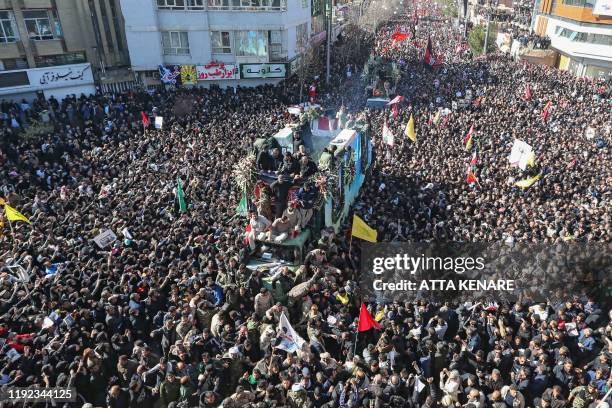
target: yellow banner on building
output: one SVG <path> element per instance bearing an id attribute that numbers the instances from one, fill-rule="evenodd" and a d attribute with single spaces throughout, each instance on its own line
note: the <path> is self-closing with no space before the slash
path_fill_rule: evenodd
<path id="1" fill-rule="evenodd" d="M 564 71 L 568 70 L 570 61 L 570 58 L 564 55 L 560 54 L 559 64 L 558 69 Z"/>
<path id="2" fill-rule="evenodd" d="M 182 85 L 195 85 L 197 82 L 197 75 L 195 65 L 181 65 L 181 81 Z"/>

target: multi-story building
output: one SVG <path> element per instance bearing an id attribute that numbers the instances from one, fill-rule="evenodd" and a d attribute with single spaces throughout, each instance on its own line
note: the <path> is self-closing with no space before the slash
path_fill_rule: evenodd
<path id="1" fill-rule="evenodd" d="M 214 83 L 223 87 L 236 85 L 253 86 L 266 82 L 278 82 L 289 74 L 291 62 L 310 41 L 312 20 L 311 9 L 311 0 L 121 0 L 122 11 L 126 21 L 125 29 L 132 67 L 139 80 L 147 86 L 159 84 L 161 72 L 161 81 L 166 84 L 181 81 L 183 85 L 206 86 Z"/>
<path id="2" fill-rule="evenodd" d="M 129 67 L 129 58 L 119 0 L 0 0 L 0 99 L 31 99 L 42 93 L 45 97 L 54 96 L 58 99 L 70 94 L 94 94 L 97 85 L 118 90 L 126 87 L 132 76 Z"/>
<path id="3" fill-rule="evenodd" d="M 557 67 L 563 70 L 568 70 L 578 76 L 597 77 L 612 79 L 612 0 L 536 0 L 533 27 L 536 33 L 543 36 L 547 35 L 551 41 L 551 47 L 559 53 Z"/>

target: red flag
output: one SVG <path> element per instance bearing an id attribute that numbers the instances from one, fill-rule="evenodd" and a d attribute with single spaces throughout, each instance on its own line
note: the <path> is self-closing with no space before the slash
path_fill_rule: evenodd
<path id="1" fill-rule="evenodd" d="M 527 83 L 525 93 L 525 97 L 524 99 L 528 101 L 531 100 L 532 94 L 529 86 Z"/>
<path id="2" fill-rule="evenodd" d="M 330 123 L 329 118 L 325 116 L 322 116 L 318 118 L 318 129 L 321 130 L 330 130 Z"/>
<path id="3" fill-rule="evenodd" d="M 469 168 L 470 168 L 476 164 L 477 160 L 477 154 L 478 153 L 474 152 L 470 161 Z"/>
<path id="4" fill-rule="evenodd" d="M 365 305 L 362 302 L 358 323 L 358 332 L 368 331 L 373 328 L 380 330 L 381 326 L 371 315 L 368 311 Z"/>
<path id="5" fill-rule="evenodd" d="M 449 119 L 450 119 L 451 113 L 450 113 L 446 115 L 445 115 L 443 120 L 441 124 L 441 127 L 442 129 L 445 128 L 446 125 Z"/>
<path id="6" fill-rule="evenodd" d="M 543 110 L 543 122 L 546 123 L 549 115 L 549 111 L 552 105 L 552 101 L 548 101 Z"/>
<path id="7" fill-rule="evenodd" d="M 403 101 L 404 101 L 405 98 L 403 96 L 399 95 L 395 97 L 391 101 L 387 103 L 388 106 L 391 105 L 399 103 Z"/>
<path id="8" fill-rule="evenodd" d="M 408 40 L 408 34 L 404 33 L 400 31 L 395 31 L 391 36 L 392 39 L 396 42 L 401 42 L 406 40 L 407 38 Z"/>
<path id="9" fill-rule="evenodd" d="M 149 120 L 147 116 L 142 110 L 141 113 L 141 117 L 144 128 L 148 128 L 150 124 L 149 125 Z"/>
<path id="10" fill-rule="evenodd" d="M 398 115 L 399 115 L 398 106 L 397 104 L 393 104 L 392 106 L 392 110 L 394 119 L 397 119 Z"/>
<path id="11" fill-rule="evenodd" d="M 468 184 L 472 184 L 477 182 L 477 179 L 473 171 L 469 171 L 467 174 L 466 180 Z"/>
<path id="12" fill-rule="evenodd" d="M 249 245 L 249 240 L 248 235 L 252 230 L 252 228 L 249 222 L 245 230 L 245 237 L 243 240 L 243 245 L 245 246 Z"/>

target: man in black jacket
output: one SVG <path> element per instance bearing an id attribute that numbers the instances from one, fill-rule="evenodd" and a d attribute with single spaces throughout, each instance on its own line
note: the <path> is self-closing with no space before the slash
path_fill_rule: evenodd
<path id="1" fill-rule="evenodd" d="M 300 204 L 300 210 L 302 214 L 302 223 L 299 227 L 304 228 L 308 223 L 313 214 L 313 208 L 317 198 L 318 190 L 311 182 L 304 183 L 304 187 L 299 190 L 297 194 L 297 198 Z"/>
<path id="2" fill-rule="evenodd" d="M 109 394 L 107 398 L 107 406 L 110 408 L 124 408 L 130 406 L 130 397 L 129 392 L 123 389 L 119 385 L 115 385 L 110 388 Z"/>
<path id="3" fill-rule="evenodd" d="M 275 208 L 275 218 L 277 219 L 281 217 L 284 211 L 287 207 L 288 194 L 292 184 L 283 174 L 279 174 L 277 181 L 273 182 L 270 186 L 275 199 L 276 199 Z"/>

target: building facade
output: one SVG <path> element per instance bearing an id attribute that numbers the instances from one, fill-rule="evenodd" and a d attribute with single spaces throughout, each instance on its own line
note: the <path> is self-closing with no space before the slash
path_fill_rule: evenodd
<path id="1" fill-rule="evenodd" d="M 557 67 L 562 70 L 568 70 L 578 76 L 612 79 L 612 0 L 537 0 L 535 4 L 535 15 L 533 23 L 533 28 L 537 34 L 550 37 L 551 47 L 558 52 Z"/>
<path id="2" fill-rule="evenodd" d="M 206 86 L 214 84 L 224 87 L 237 85 L 248 86 L 277 82 L 288 76 L 292 61 L 309 42 L 312 28 L 311 0 L 121 0 L 122 14 L 126 17 L 125 28 L 132 68 L 138 79 L 146 86 L 179 82 L 191 86 Z"/>
<path id="3" fill-rule="evenodd" d="M 119 0 L 0 0 L 0 99 L 31 99 L 41 94 L 47 97 L 52 95 L 59 99 L 71 94 L 94 94 L 96 86 L 120 88 L 121 83 L 127 83 L 133 79 L 129 67 L 129 58 Z"/>

